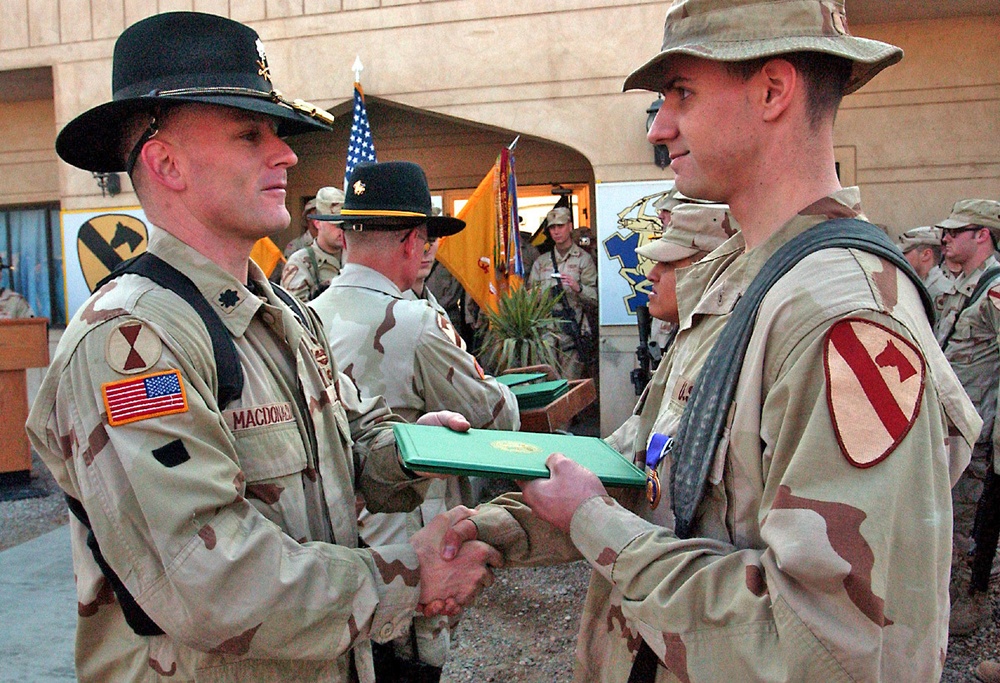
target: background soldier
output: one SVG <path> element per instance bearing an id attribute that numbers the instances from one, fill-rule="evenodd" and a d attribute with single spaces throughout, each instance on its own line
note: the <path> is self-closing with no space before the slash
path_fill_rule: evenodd
<path id="1" fill-rule="evenodd" d="M 668 378 L 693 383 L 677 433 L 645 448 L 669 450 L 673 528 L 658 526 L 620 506 L 591 473 L 557 453 L 547 460 L 552 477 L 525 483 L 522 496 L 503 499 L 458 524 L 445 546 L 448 554 L 462 538 L 495 539 L 508 558 L 537 563 L 574 550 L 595 568 L 578 642 L 577 681 L 876 680 L 937 680 L 946 650 L 951 534 L 950 486 L 965 464 L 982 424 L 934 340 L 916 275 L 884 232 L 864 221 L 857 188 L 840 188 L 834 156 L 834 118 L 841 99 L 902 57 L 898 47 L 850 36 L 842 1 L 675 0 L 668 11 L 661 52 L 626 79 L 625 88 L 656 90 L 665 98 L 649 132 L 650 143 L 667 145 L 678 189 L 686 195 L 728 203 L 741 231 L 708 258 L 678 273 L 678 299 L 688 286 L 704 292 L 674 343 Z"/>
<path id="2" fill-rule="evenodd" d="M 938 265 L 941 259 L 941 230 L 935 227 L 926 226 L 911 229 L 901 234 L 897 241 L 900 248 L 907 260 L 927 286 L 929 290 L 944 277 Z"/>
<path id="3" fill-rule="evenodd" d="M 20 294 L 10 289 L 0 286 L 0 319 L 30 318 L 34 317 L 34 312 L 27 300 Z M 14 267 L 4 263 L 2 257 L 0 257 L 0 275 L 3 270 L 13 271 Z"/>
<path id="4" fill-rule="evenodd" d="M 303 303 L 310 301 L 327 288 L 331 280 L 339 274 L 342 268 L 342 253 L 344 246 L 344 235 L 341 223 L 330 221 L 329 217 L 340 210 L 345 197 L 343 191 L 334 187 L 325 187 L 320 189 L 315 198 L 315 212 L 306 216 L 316 229 L 316 237 L 310 244 L 295 252 L 289 257 L 281 276 L 281 285 Z"/>
<path id="5" fill-rule="evenodd" d="M 956 202 L 948 219 L 936 226 L 942 230 L 942 249 L 944 260 L 954 270 L 944 269 L 954 277 L 949 278 L 948 286 L 935 299 L 936 314 L 935 335 L 942 346 L 953 331 L 959 312 L 963 309 L 985 270 L 998 264 L 994 256 L 995 240 L 989 229 L 974 222 L 989 214 L 989 204 L 996 204 L 987 200 L 961 200 Z"/>
<path id="6" fill-rule="evenodd" d="M 956 203 L 949 218 L 939 224 L 945 249 L 955 263 L 961 264 L 962 272 L 955 290 L 944 296 L 945 304 L 942 314 L 946 326 L 939 327 L 945 354 L 984 422 L 969 465 L 952 491 L 954 511 L 954 564 L 952 578 L 953 607 L 950 624 L 951 635 L 968 635 L 991 616 L 987 596 L 989 576 L 996 549 L 996 524 L 992 521 L 992 539 L 980 536 L 985 526 L 978 524 L 977 506 L 995 520 L 999 505 L 993 471 L 995 461 L 994 430 L 1000 374 L 1000 315 L 997 310 L 1000 299 L 1000 268 L 994 256 L 996 240 L 1000 232 L 1000 202 L 984 200 L 964 200 Z M 978 567 L 970 579 L 969 555 L 975 547 L 972 564 Z"/>
<path id="7" fill-rule="evenodd" d="M 335 359 L 354 380 L 363 398 L 382 395 L 393 411 L 412 421 L 432 410 L 460 409 L 474 428 L 518 429 L 519 423 L 518 404 L 509 389 L 484 373 L 444 314 L 427 301 L 413 299 L 411 290 L 438 238 L 459 232 L 466 224 L 455 218 L 431 215 L 431 200 L 423 170 L 408 161 L 374 164 L 359 164 L 350 176 L 343 214 L 331 218 L 347 222 L 347 264 L 328 289 L 310 304 L 323 321 Z M 387 680 L 437 680 L 450 648 L 447 618 L 415 619 L 415 640 L 418 652 L 414 652 L 409 632 L 388 649 L 375 648 L 376 675 Z M 433 481 L 423 504 L 411 513 L 373 514 L 364 509 L 360 516 L 360 534 L 370 546 L 406 543 L 410 536 L 446 510 L 462 502 L 477 503 L 462 497 L 463 478 Z"/>
<path id="8" fill-rule="evenodd" d="M 649 314 L 655 319 L 671 323 L 675 329 L 681 319 L 689 324 L 693 309 L 702 293 L 689 288 L 679 294 L 677 287 L 678 271 L 702 260 L 737 232 L 726 205 L 712 204 L 676 204 L 673 214 L 661 237 L 636 249 L 636 253 L 657 263 L 647 275 L 652 284 L 649 300 Z M 659 497 L 654 501 L 637 497 L 631 507 L 646 519 L 663 526 L 673 526 L 669 502 L 662 498 L 662 486 L 670 481 L 670 457 L 664 457 L 647 462 L 646 457 L 652 451 L 646 447 L 653 434 L 669 435 L 675 433 L 691 384 L 682 380 L 679 385 L 667 387 L 668 374 L 672 363 L 671 346 L 668 346 L 655 374 L 637 404 L 631 417 L 606 439 L 609 444 L 651 475 L 655 472 Z M 661 449 L 656 455 L 667 456 Z"/>
<path id="9" fill-rule="evenodd" d="M 596 330 L 592 330 L 586 312 L 587 307 L 596 308 L 598 299 L 597 288 L 597 269 L 593 258 L 583 249 L 574 243 L 572 235 L 573 228 L 570 210 L 564 207 L 556 207 L 546 215 L 546 230 L 555 245 L 548 254 L 541 255 L 533 264 L 525 285 L 547 289 L 559 286 L 563 294 L 562 302 L 556 304 L 554 314 L 564 319 L 563 332 L 559 337 L 558 345 L 569 357 L 568 367 L 564 368 L 564 375 L 568 378 L 580 378 L 592 370 L 591 343 Z"/>
<path id="10" fill-rule="evenodd" d="M 465 602 L 491 577 L 481 563 L 493 554 L 482 546 L 452 570 L 439 561 L 433 527 L 400 546 L 357 549 L 355 481 L 373 507 L 408 510 L 419 503 L 421 483 L 401 467 L 390 428 L 398 420 L 381 400 L 361 401 L 351 381 L 337 369 L 319 322 L 271 284 L 248 257 L 255 241 L 287 227 L 286 172 L 298 159 L 279 135 L 329 129 L 330 115 L 298 100 L 292 103 L 273 90 L 263 44 L 251 28 L 215 15 L 181 12 L 152 16 L 126 29 L 115 44 L 112 101 L 81 114 L 60 131 L 55 149 L 63 160 L 86 171 L 128 173 L 152 226 L 147 252 L 94 293 L 67 326 L 26 424 L 32 444 L 68 495 L 78 607 L 77 674 L 80 681 L 223 680 L 374 681 L 369 637 L 389 640 L 407 630 L 416 607 L 453 595 L 453 604 Z M 462 426 L 467 423 L 455 414 L 436 414 L 427 421 Z"/>

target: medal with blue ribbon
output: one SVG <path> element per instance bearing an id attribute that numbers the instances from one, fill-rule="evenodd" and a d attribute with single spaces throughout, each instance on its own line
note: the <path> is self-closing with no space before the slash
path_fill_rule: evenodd
<path id="1" fill-rule="evenodd" d="M 666 455 L 670 453 L 673 443 L 672 437 L 655 432 L 651 437 L 647 447 L 645 460 L 646 468 L 646 494 L 652 510 L 657 507 L 661 499 L 662 489 L 657 471 L 657 467 Z"/>

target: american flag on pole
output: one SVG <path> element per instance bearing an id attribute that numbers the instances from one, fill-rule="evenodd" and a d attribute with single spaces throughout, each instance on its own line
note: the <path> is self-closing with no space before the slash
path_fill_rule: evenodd
<path id="1" fill-rule="evenodd" d="M 354 100 L 353 119 L 347 154 L 345 177 L 345 187 L 354 168 L 360 162 L 377 162 L 376 153 L 364 101 L 364 94 L 360 82 L 354 81 Z"/>
<path id="2" fill-rule="evenodd" d="M 184 412 L 188 410 L 185 392 L 179 371 L 175 369 L 130 379 L 107 383 L 101 387 L 107 412 L 109 425 L 114 426 L 149 418 Z"/>

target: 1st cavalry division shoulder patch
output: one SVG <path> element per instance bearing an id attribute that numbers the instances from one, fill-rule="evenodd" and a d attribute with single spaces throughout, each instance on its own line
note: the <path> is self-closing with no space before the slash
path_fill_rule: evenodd
<path id="1" fill-rule="evenodd" d="M 102 384 L 102 393 L 110 426 L 117 426 L 141 420 L 173 414 L 187 412 L 188 406 L 183 381 L 178 370 L 168 370 L 138 377 Z"/>
<path id="2" fill-rule="evenodd" d="M 910 342 L 886 327 L 865 319 L 849 318 L 837 322 L 827 333 L 824 351 L 824 361 L 827 384 L 827 397 L 831 419 L 842 452 L 851 465 L 861 468 L 871 467 L 886 458 L 908 433 L 920 408 L 926 369 L 924 360 L 919 350 Z"/>

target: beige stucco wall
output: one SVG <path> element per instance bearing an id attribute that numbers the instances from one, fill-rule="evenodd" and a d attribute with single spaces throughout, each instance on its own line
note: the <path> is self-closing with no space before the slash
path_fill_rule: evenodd
<path id="1" fill-rule="evenodd" d="M 619 93 L 625 74 L 658 47 L 666 1 L 567 0 L 551 3 L 483 0 L 34 0 L 0 5 L 0 86 L 6 70 L 51 65 L 55 86 L 51 103 L 0 104 L 0 123 L 17 129 L 16 142 L 0 142 L 0 175 L 32 169 L 17 190 L 5 179 L 0 187 L 0 204 L 59 198 L 64 209 L 135 205 L 133 194 L 103 199 L 91 175 L 56 161 L 51 145 L 56 130 L 76 114 L 109 98 L 113 38 L 127 25 L 158 10 L 193 9 L 225 14 L 250 24 L 263 36 L 276 85 L 287 93 L 339 111 L 351 97 L 355 54 L 366 64 L 362 77 L 366 92 L 412 115 L 387 114 L 377 140 L 380 158 L 412 158 L 424 164 L 435 188 L 456 188 L 485 171 L 477 171 L 511 132 L 527 136 L 518 159 L 522 182 L 606 182 L 669 178 L 671 173 L 655 168 L 644 134 L 645 110 L 654 97 L 649 93 Z M 941 219 L 955 199 L 970 196 L 1000 196 L 1000 51 L 1000 16 L 942 19 L 851 26 L 854 33 L 902 45 L 907 58 L 844 101 L 836 131 L 837 156 L 845 182 L 860 184 L 868 216 L 895 231 Z M 318 186 L 341 179 L 347 122 L 341 120 L 335 137 L 292 141 L 303 162 L 291 175 L 290 208 Z M 627 380 L 636 340 L 630 331 L 603 329 L 602 391 L 606 432 L 627 414 L 632 389 Z"/>
<path id="2" fill-rule="evenodd" d="M 0 206 L 59 201 L 60 195 L 58 164 L 53 151 L 56 129 L 52 100 L 0 102 Z"/>

